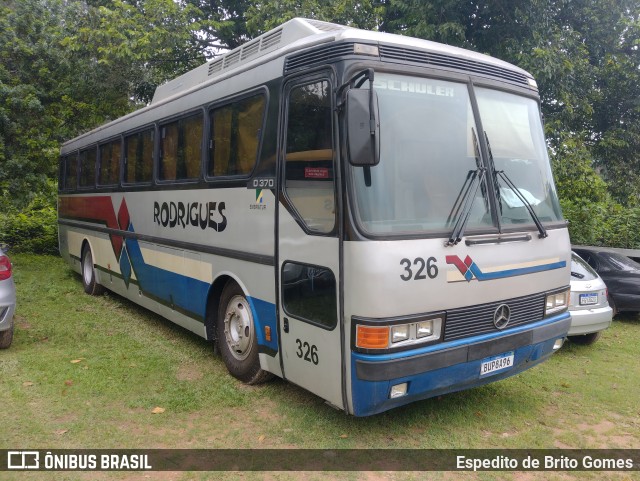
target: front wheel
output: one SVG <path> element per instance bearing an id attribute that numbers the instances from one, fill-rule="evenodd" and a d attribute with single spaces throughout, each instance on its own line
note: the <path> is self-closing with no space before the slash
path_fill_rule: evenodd
<path id="1" fill-rule="evenodd" d="M 582 345 L 591 345 L 595 343 L 601 336 L 601 331 L 593 333 L 582 335 L 568 336 L 570 341 L 577 344 Z"/>
<path id="2" fill-rule="evenodd" d="M 258 384 L 269 379 L 271 374 L 261 369 L 258 354 L 257 337 L 251 307 L 242 290 L 235 282 L 231 281 L 224 288 L 220 302 L 216 328 L 218 347 L 222 358 L 230 374 L 247 384 Z"/>
<path id="3" fill-rule="evenodd" d="M 12 342 L 14 330 L 14 328 L 13 323 L 10 328 L 6 330 L 0 331 L 0 349 L 5 349 L 9 348 Z"/>
<path id="4" fill-rule="evenodd" d="M 93 261 L 92 253 L 90 247 L 86 246 L 85 247 L 82 254 L 81 266 L 82 280 L 84 289 L 87 294 L 94 295 L 100 295 L 104 293 L 104 287 L 97 282 L 96 272 Z"/>

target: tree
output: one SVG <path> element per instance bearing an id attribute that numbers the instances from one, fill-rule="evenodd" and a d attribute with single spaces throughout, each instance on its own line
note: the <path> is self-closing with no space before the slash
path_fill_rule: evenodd
<path id="1" fill-rule="evenodd" d="M 37 193 L 49 191 L 47 180 L 56 178 L 58 152 L 61 142 L 125 114 L 150 100 L 157 85 L 205 62 L 204 46 L 199 39 L 201 13 L 193 6 L 180 4 L 170 0 L 121 1 L 41 0 L 23 0 L 0 7 L 0 101 L 0 206 L 23 208 Z"/>

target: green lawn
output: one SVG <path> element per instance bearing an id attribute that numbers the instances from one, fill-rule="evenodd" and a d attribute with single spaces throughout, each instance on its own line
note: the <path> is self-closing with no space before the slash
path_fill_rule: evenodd
<path id="1" fill-rule="evenodd" d="M 385 448 L 640 448 L 640 384 L 639 380 L 640 322 L 636 316 L 620 316 L 595 345 L 586 347 L 567 344 L 551 360 L 521 375 L 483 387 L 424 401 L 368 418 L 353 418 L 324 404 L 322 400 L 295 386 L 279 380 L 257 387 L 246 387 L 228 375 L 221 359 L 213 354 L 210 343 L 115 295 L 92 297 L 84 294 L 79 277 L 57 257 L 12 255 L 19 299 L 14 344 L 0 355 L 0 448 Z M 49 479 L 122 479 L 123 473 L 59 473 Z M 407 479 L 406 473 L 371 474 L 343 473 L 330 476 L 348 479 Z M 629 473 L 575 473 L 577 479 L 633 479 Z M 203 473 L 154 473 L 151 479 L 210 479 Z M 521 479 L 575 479 L 567 473 L 529 473 Z M 465 479 L 512 479 L 510 473 L 465 474 Z M 459 473 L 431 473 L 429 479 L 458 479 Z M 240 479 L 262 479 L 262 473 L 235 473 Z M 272 473 L 271 479 L 298 479 L 290 473 Z M 303 479 L 320 479 L 322 473 L 306 473 Z M 124 479 L 146 479 L 142 472 Z M 425 475 L 414 473 L 409 479 L 426 479 Z M 22 472 L 11 479 L 30 478 Z M 39 480 L 44 473 L 32 473 Z M 152 412 L 157 406 L 165 412 Z"/>

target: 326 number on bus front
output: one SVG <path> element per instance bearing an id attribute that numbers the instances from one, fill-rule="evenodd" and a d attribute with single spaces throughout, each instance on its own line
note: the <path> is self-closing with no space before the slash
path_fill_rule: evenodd
<path id="1" fill-rule="evenodd" d="M 431 279 L 437 278 L 438 272 L 438 268 L 436 264 L 437 260 L 435 257 L 430 257 L 425 261 L 422 257 L 417 257 L 412 262 L 409 258 L 404 258 L 400 261 L 400 265 L 404 267 L 404 272 L 399 276 L 403 281 L 418 280 L 422 280 L 427 278 L 427 276 Z"/>

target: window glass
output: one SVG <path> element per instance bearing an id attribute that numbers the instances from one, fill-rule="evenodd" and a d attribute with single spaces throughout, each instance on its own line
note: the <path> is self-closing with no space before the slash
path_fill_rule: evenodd
<path id="1" fill-rule="evenodd" d="M 335 276 L 331 270 L 322 267 L 305 265 L 291 262 L 284 262 L 282 269 L 282 280 L 284 309 L 290 315 L 331 329 L 337 325 L 337 297 Z"/>
<path id="2" fill-rule="evenodd" d="M 476 93 L 483 126 L 490 145 L 496 170 L 504 172 L 529 203 L 542 222 L 559 221 L 562 216 L 553 180 L 537 102 L 532 99 L 505 92 L 483 88 L 477 88 Z M 498 195 L 501 223 L 507 227 L 511 224 L 529 224 L 534 223 L 525 205 L 502 177 L 498 176 Z"/>
<path id="3" fill-rule="evenodd" d="M 78 159 L 76 155 L 70 155 L 67 159 L 66 171 L 65 188 L 68 190 L 75 190 L 77 187 L 77 163 Z"/>
<path id="4" fill-rule="evenodd" d="M 96 147 L 80 152 L 79 157 L 80 166 L 79 185 L 81 187 L 91 187 L 95 185 L 96 162 Z"/>
<path id="5" fill-rule="evenodd" d="M 640 272 L 640 265 L 626 256 L 619 254 L 607 253 L 600 254 L 618 270 L 630 272 Z"/>
<path id="6" fill-rule="evenodd" d="M 113 185 L 119 183 L 121 148 L 120 140 L 119 139 L 100 146 L 100 167 L 98 183 L 100 185 Z"/>
<path id="7" fill-rule="evenodd" d="M 67 161 L 67 157 L 60 157 L 59 162 L 58 184 L 58 189 L 59 191 L 64 190 L 65 186 L 64 181 L 65 183 L 65 169 Z"/>
<path id="8" fill-rule="evenodd" d="M 285 190 L 293 205 L 310 230 L 320 233 L 330 233 L 335 227 L 335 199 L 332 132 L 332 113 L 329 82 L 319 81 L 313 83 L 293 88 L 289 95 L 285 164 Z"/>
<path id="9" fill-rule="evenodd" d="M 369 233 L 388 236 L 452 231 L 462 212 L 464 195 L 473 196 L 466 229 L 491 228 L 493 224 L 488 203 L 489 199 L 486 180 L 478 183 L 479 152 L 476 126 L 467 85 L 462 83 L 403 75 L 376 73 L 374 89 L 378 94 L 380 130 L 380 164 L 370 168 L 371 184 L 367 185 L 365 168 L 361 167 L 350 167 L 354 186 L 357 211 L 361 226 Z M 366 82 L 362 88 L 369 88 Z"/>
<path id="10" fill-rule="evenodd" d="M 596 279 L 597 275 L 596 273 L 588 263 L 576 254 L 572 254 L 571 275 L 573 278 L 586 281 Z"/>
<path id="11" fill-rule="evenodd" d="M 207 171 L 208 176 L 218 176 L 247 175 L 251 173 L 257 161 L 265 104 L 265 96 L 258 95 L 243 99 L 216 109 L 210 112 L 211 128 L 211 140 Z"/>
<path id="12" fill-rule="evenodd" d="M 154 138 L 154 129 L 153 128 L 125 137 L 125 152 L 126 168 L 124 172 L 124 182 L 133 183 L 151 182 L 153 177 L 153 160 Z"/>
<path id="13" fill-rule="evenodd" d="M 160 180 L 176 180 L 195 179 L 199 177 L 202 144 L 203 118 L 202 113 L 198 114 L 166 124 L 161 127 L 161 150 L 159 176 Z"/>

